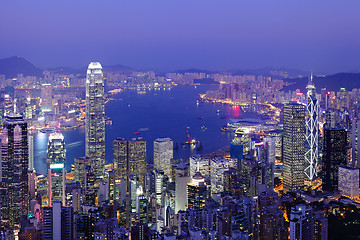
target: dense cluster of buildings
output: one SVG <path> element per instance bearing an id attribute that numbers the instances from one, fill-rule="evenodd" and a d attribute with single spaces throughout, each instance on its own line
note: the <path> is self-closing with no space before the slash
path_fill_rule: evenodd
<path id="1" fill-rule="evenodd" d="M 195 155 L 187 159 L 173 159 L 173 141 L 167 137 L 157 138 L 154 142 L 153 163 L 148 163 L 146 157 L 147 147 L 145 139 L 139 138 L 126 139 L 120 137 L 113 140 L 113 163 L 105 165 L 105 99 L 103 70 L 101 64 L 93 61 L 88 67 L 85 85 L 85 142 L 86 156 L 79 156 L 74 159 L 74 166 L 71 172 L 66 172 L 66 153 L 64 136 L 59 132 L 50 133 L 47 149 L 47 176 L 43 184 L 46 188 L 40 188 L 40 180 L 36 174 L 33 161 L 33 138 L 30 133 L 31 128 L 25 111 L 19 111 L 11 98 L 4 97 L 1 138 L 0 205 L 1 239 L 162 239 L 166 240 L 185 239 L 265 239 L 329 239 L 329 226 L 335 217 L 342 224 L 350 225 L 349 235 L 353 233 L 351 226 L 356 229 L 360 224 L 348 216 L 360 213 L 359 207 L 360 125 L 353 102 L 355 94 L 342 90 L 336 95 L 339 100 L 335 102 L 331 92 L 324 95 L 318 94 L 311 78 L 308 84 L 306 96 L 295 94 L 298 99 L 277 95 L 283 84 L 282 80 L 273 80 L 264 77 L 213 75 L 215 81 L 231 82 L 221 86 L 219 91 L 206 94 L 215 98 L 229 99 L 234 102 L 249 102 L 254 101 L 284 103 L 282 125 L 276 129 L 257 131 L 241 128 L 236 131 L 228 154 L 212 157 Z M 52 85 L 43 84 L 41 109 L 50 114 L 54 111 Z M 206 74 L 171 74 L 163 78 L 185 83 L 190 80 L 206 78 Z M 115 73 L 109 81 L 115 82 L 123 78 Z M 68 84 L 68 79 L 63 79 L 63 84 Z M 139 80 L 153 75 L 146 74 Z M 250 88 L 258 93 L 249 92 Z"/>

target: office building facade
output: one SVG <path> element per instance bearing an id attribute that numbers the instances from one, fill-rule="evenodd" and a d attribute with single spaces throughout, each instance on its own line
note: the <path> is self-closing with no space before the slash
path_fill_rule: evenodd
<path id="1" fill-rule="evenodd" d="M 113 141 L 113 158 L 114 168 L 116 179 L 128 179 L 131 173 L 132 174 L 139 178 L 140 185 L 144 187 L 144 181 L 146 170 L 146 141 L 141 138 L 134 138 L 130 140 L 127 140 L 123 138 L 119 138 Z"/>
<path id="2" fill-rule="evenodd" d="M 28 139 L 27 124 L 21 115 L 11 114 L 5 118 L 1 135 L 1 185 L 0 189 L 1 211 L 1 228 L 12 228 L 16 227 L 15 225 L 19 223 L 22 215 L 27 214 L 29 198 L 28 183 L 29 153 L 28 155 Z"/>
<path id="3" fill-rule="evenodd" d="M 105 111 L 104 88 L 104 81 L 102 67 L 100 63 L 96 62 L 91 62 L 88 67 L 86 81 L 86 100 L 85 141 L 85 148 L 86 156 L 92 158 L 92 167 L 96 176 L 101 178 L 104 174 L 105 156 Z"/>
<path id="4" fill-rule="evenodd" d="M 66 167 L 65 169 L 66 159 L 66 151 L 65 147 L 64 136 L 60 133 L 52 133 L 49 137 L 47 151 L 48 175 L 48 203 L 50 207 L 54 201 L 62 201 L 65 205 L 65 175 Z"/>
<path id="5" fill-rule="evenodd" d="M 304 155 L 305 151 L 304 147 L 305 137 L 305 109 L 303 105 L 297 103 L 291 102 L 291 103 L 284 105 L 284 110 L 283 153 L 283 184 L 284 190 L 294 189 L 302 187 L 304 184 Z"/>
<path id="6" fill-rule="evenodd" d="M 169 138 L 157 138 L 154 142 L 154 166 L 156 169 L 163 170 L 165 174 L 166 175 L 170 177 L 170 172 L 171 166 L 170 162 L 173 157 L 173 141 Z"/>

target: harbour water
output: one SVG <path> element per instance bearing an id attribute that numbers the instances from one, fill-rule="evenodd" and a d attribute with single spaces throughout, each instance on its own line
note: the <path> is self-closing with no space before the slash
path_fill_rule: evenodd
<path id="1" fill-rule="evenodd" d="M 195 154 L 203 154 L 212 152 L 229 145 L 230 141 L 232 137 L 230 133 L 220 131 L 221 127 L 226 125 L 228 119 L 233 118 L 241 118 L 244 114 L 239 107 L 212 103 L 198 103 L 197 99 L 200 93 L 204 93 L 208 90 L 216 89 L 219 86 L 209 85 L 203 85 L 199 86 L 177 86 L 171 89 L 153 90 L 149 91 L 145 94 L 139 94 L 135 91 L 124 91 L 113 96 L 114 100 L 107 103 L 106 108 L 106 116 L 110 117 L 112 121 L 112 125 L 106 125 L 106 163 L 112 162 L 112 144 L 113 140 L 119 137 L 129 138 L 138 137 L 144 138 L 147 142 L 147 159 L 149 163 L 153 158 L 153 141 L 159 137 L 169 137 L 174 140 L 174 145 L 178 142 L 179 149 L 174 151 L 174 158 L 185 158 Z M 66 166 L 69 171 L 75 157 L 84 156 L 85 152 L 85 128 L 79 128 L 74 130 L 62 131 L 65 139 L 67 159 Z M 46 174 L 46 153 L 48 133 L 38 133 L 34 137 L 34 163 L 37 173 Z M 194 138 L 201 141 L 203 149 L 200 151 L 187 147 L 183 148 L 181 143 L 187 141 L 186 125 L 193 139 Z"/>

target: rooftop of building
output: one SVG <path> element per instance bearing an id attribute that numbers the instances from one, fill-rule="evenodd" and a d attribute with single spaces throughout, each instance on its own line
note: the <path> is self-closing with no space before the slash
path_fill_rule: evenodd
<path id="1" fill-rule="evenodd" d="M 91 62 L 88 67 L 88 69 L 102 69 L 102 67 L 100 63 L 98 62 Z"/>
<path id="2" fill-rule="evenodd" d="M 155 139 L 155 142 L 161 142 L 172 141 L 172 139 L 168 137 L 162 137 L 164 138 L 159 138 Z"/>

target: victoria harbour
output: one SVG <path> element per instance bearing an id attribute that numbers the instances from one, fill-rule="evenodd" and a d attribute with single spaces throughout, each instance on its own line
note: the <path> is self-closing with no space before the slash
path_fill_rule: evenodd
<path id="1" fill-rule="evenodd" d="M 113 96 L 114 100 L 108 102 L 106 106 L 106 115 L 112 119 L 112 125 L 106 125 L 106 163 L 112 162 L 112 141 L 119 137 L 130 138 L 134 138 L 143 137 L 147 142 L 147 162 L 151 161 L 153 157 L 153 141 L 159 137 L 170 137 L 174 142 L 174 148 L 178 143 L 179 149 L 174 151 L 174 158 L 185 158 L 195 154 L 203 154 L 212 152 L 229 145 L 231 138 L 231 134 L 227 132 L 222 132 L 221 127 L 225 125 L 230 118 L 242 118 L 244 114 L 241 108 L 217 103 L 204 103 L 198 101 L 199 94 L 206 92 L 208 90 L 214 90 L 219 87 L 216 85 L 208 85 L 190 86 L 187 85 L 183 86 L 179 86 L 169 89 L 153 90 L 149 91 L 145 94 L 138 94 L 137 91 L 127 90 Z M 82 127 L 73 130 L 62 131 L 65 140 L 66 152 L 66 168 L 70 170 L 75 157 L 80 157 L 85 155 L 84 139 L 85 139 L 85 129 Z M 48 137 L 47 133 L 37 132 L 34 137 L 34 163 L 36 171 L 41 174 L 46 174 L 46 153 Z M 181 143 L 187 141 L 186 126 L 194 139 L 201 141 L 203 148 L 201 151 L 187 147 L 182 147 Z M 204 125 L 206 129 L 202 128 Z"/>

